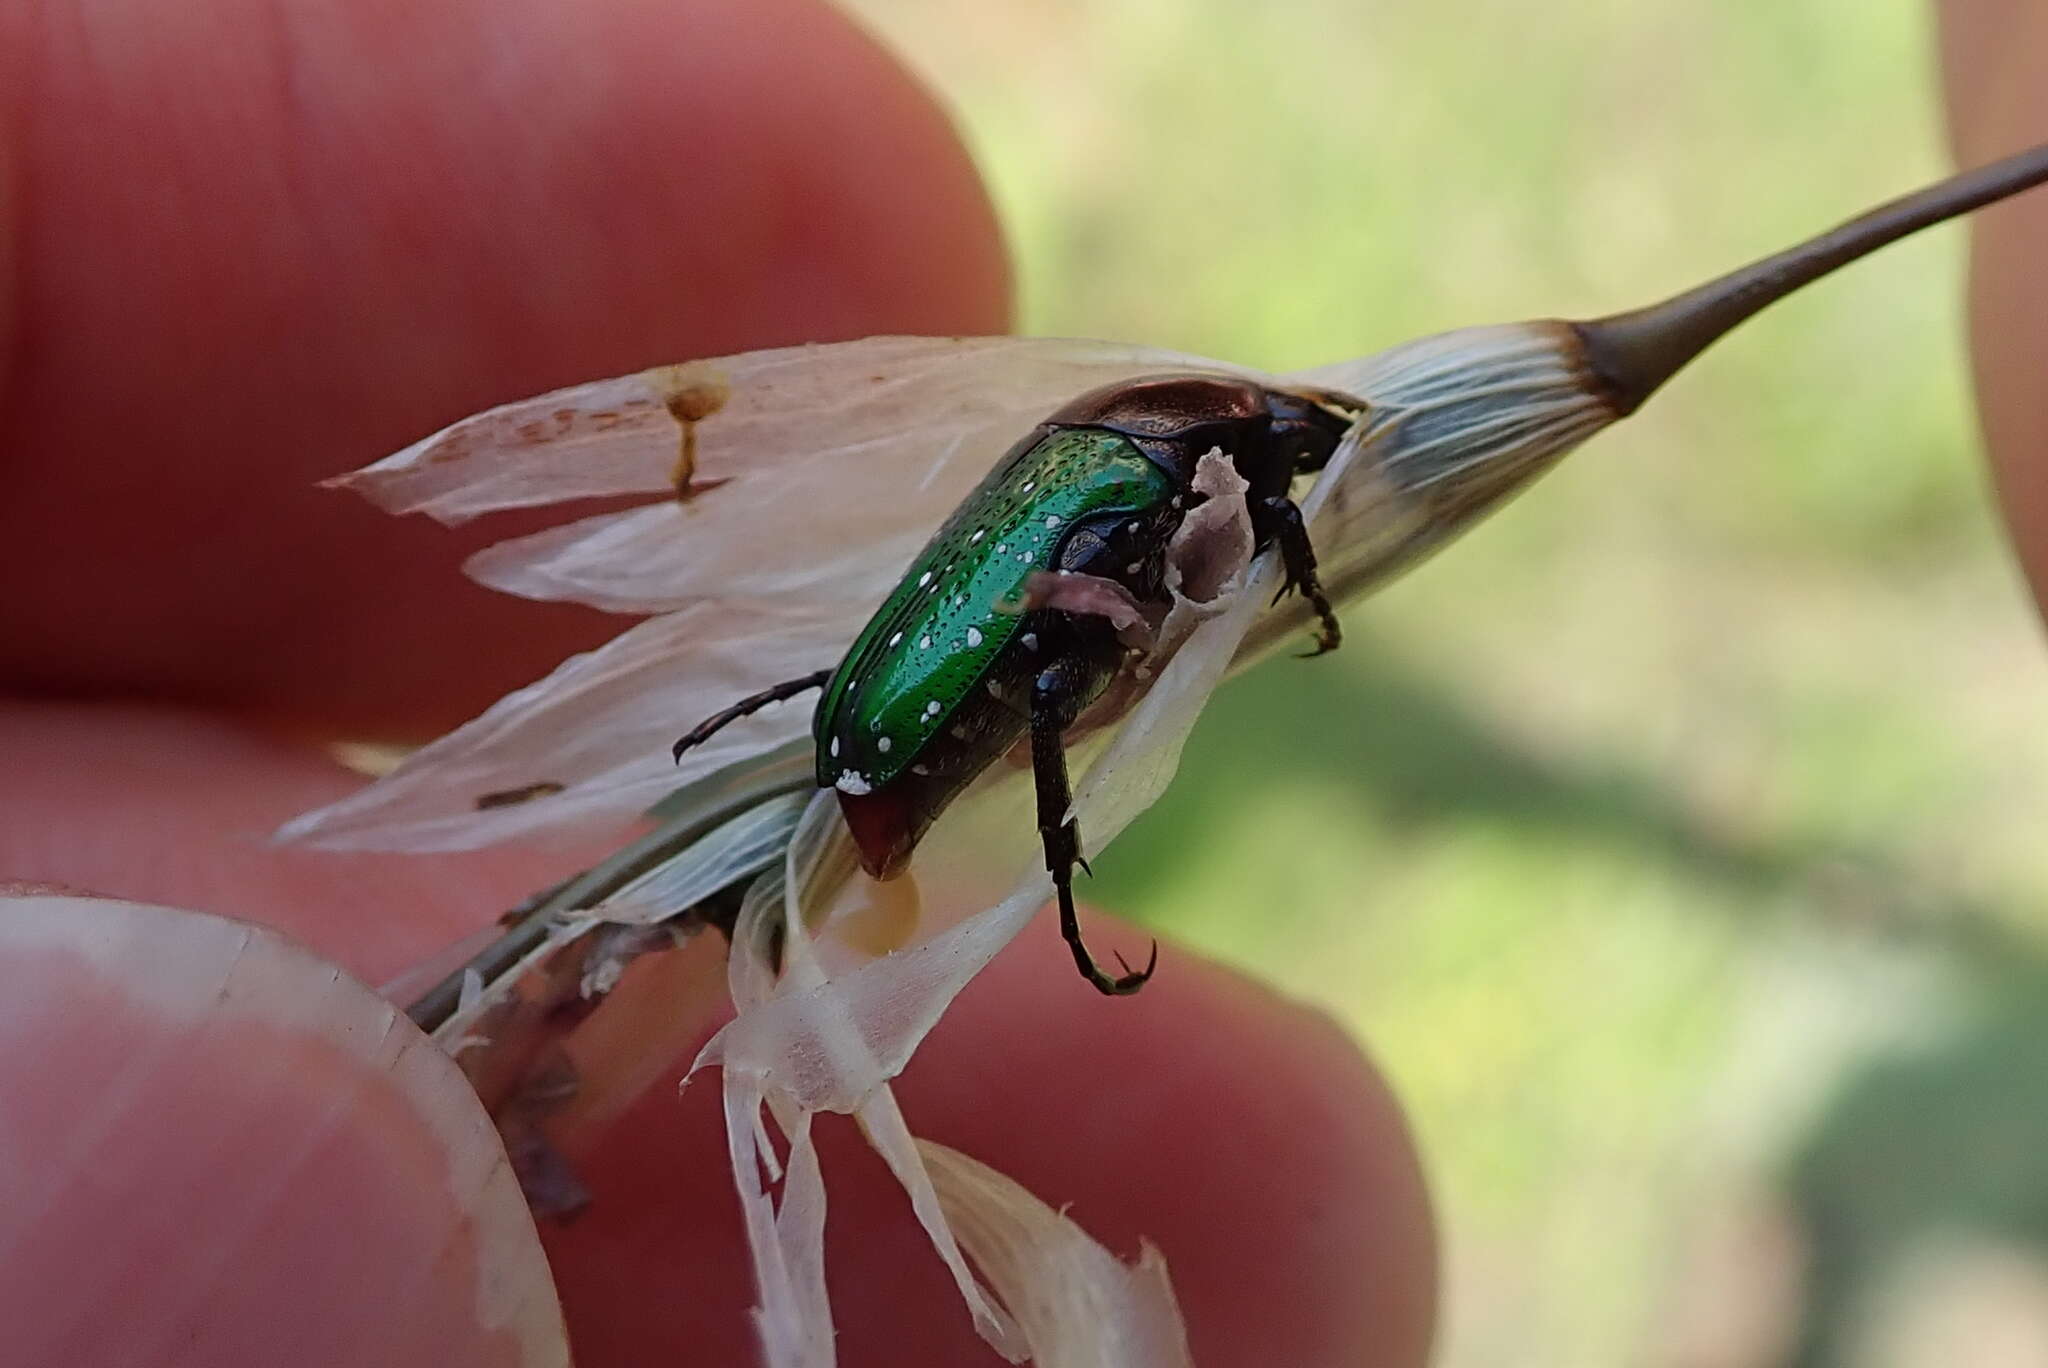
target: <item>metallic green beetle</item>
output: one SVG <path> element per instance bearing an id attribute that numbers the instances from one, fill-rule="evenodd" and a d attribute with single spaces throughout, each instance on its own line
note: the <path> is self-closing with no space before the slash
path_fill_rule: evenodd
<path id="1" fill-rule="evenodd" d="M 742 715 L 816 687 L 825 689 L 813 720 L 818 785 L 835 789 L 865 870 L 883 880 L 901 872 L 922 835 L 961 789 L 1029 733 L 1041 838 L 1060 907 L 1062 933 L 1087 981 L 1108 995 L 1137 991 L 1157 963 L 1112 978 L 1095 964 L 1081 938 L 1071 894 L 1072 870 L 1082 860 L 1064 753 L 1065 733 L 1133 657 L 1114 624 L 1102 615 L 1036 602 L 1033 576 L 1063 574 L 1109 581 L 1141 608 L 1166 608 L 1165 555 L 1185 516 L 1205 497 L 1194 488 L 1197 463 L 1211 449 L 1224 452 L 1245 482 L 1255 550 L 1278 544 L 1286 573 L 1282 594 L 1299 589 L 1319 615 L 1318 654 L 1339 644 L 1339 628 L 1317 578 L 1313 549 L 1289 489 L 1296 476 L 1322 469 L 1363 403 L 1343 396 L 1288 392 L 1225 376 L 1169 375 L 1120 383 L 1088 393 L 1064 406 L 1017 443 L 932 538 L 836 667 L 773 686 L 709 718 L 676 744 L 677 756 Z"/>

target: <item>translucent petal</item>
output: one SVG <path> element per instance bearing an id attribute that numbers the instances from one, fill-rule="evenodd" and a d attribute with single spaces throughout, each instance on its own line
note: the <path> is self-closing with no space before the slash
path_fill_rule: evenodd
<path id="1" fill-rule="evenodd" d="M 1011 1362 L 1021 1362 L 1028 1356 L 1027 1341 L 1010 1317 L 997 1307 L 969 1268 L 948 1221 L 946 1210 L 890 1089 L 882 1086 L 857 1113 L 865 1138 L 889 1166 L 910 1197 L 914 1212 L 947 1266 L 982 1338 Z"/>
<path id="2" fill-rule="evenodd" d="M 692 1069 L 715 1066 L 764 1076 L 803 1109 L 855 1113 L 875 1089 L 897 1075 L 958 990 L 1030 921 L 1050 893 L 1049 879 L 1039 872 L 1001 903 L 911 948 L 863 964 L 833 978 L 775 995 L 743 1011 L 704 1047 Z"/>
<path id="3" fill-rule="evenodd" d="M 572 657 L 544 679 L 506 696 L 480 716 L 410 756 L 385 778 L 326 808 L 301 816 L 281 829 L 277 838 L 331 847 L 418 850 L 472 848 L 535 833 L 619 823 L 636 815 L 682 784 L 808 733 L 809 707 L 804 699 L 773 706 L 736 724 L 674 763 L 668 753 L 675 738 L 696 722 L 767 683 L 808 673 L 834 661 L 859 623 L 827 622 L 798 606 L 780 602 L 708 601 L 638 624 L 596 651 Z M 487 795 L 526 790 L 537 784 L 554 788 L 522 803 L 478 806 Z"/>
<path id="4" fill-rule="evenodd" d="M 764 1072 L 728 1061 L 722 1074 L 729 1142 L 761 1298 L 755 1318 L 770 1365 L 830 1363 L 831 1321 L 823 1283 L 823 1187 L 808 1140 L 814 1110 L 785 1088 L 780 1070 Z M 755 882 L 738 917 L 729 969 L 735 1003 L 744 1011 L 759 1010 L 789 991 L 827 984 L 801 917 L 787 909 L 809 877 L 795 870 L 800 854 L 807 871 L 828 867 L 835 842 L 823 836 L 832 798 L 816 794 L 803 828 L 792 842 L 790 866 Z M 981 1336 L 1013 1361 L 1021 1356 L 1015 1328 L 976 1282 L 954 1240 L 892 1093 L 859 1039 L 841 1034 L 833 1039 L 843 1075 L 874 1080 L 859 1104 L 844 1108 L 859 1117 L 864 1135 L 896 1174 L 953 1278 Z M 792 1144 L 779 1205 L 761 1185 L 761 1171 L 778 1172 L 762 1117 L 763 1107 L 772 1112 Z M 779 927 L 780 973 L 770 967 L 766 948 Z"/>
<path id="5" fill-rule="evenodd" d="M 811 799 L 810 794 L 786 794 L 764 801 L 710 832 L 688 850 L 686 857 L 668 860 L 630 881 L 590 909 L 591 916 L 607 922 L 652 923 L 680 914 L 708 897 L 782 859 L 799 817 Z"/>
<path id="6" fill-rule="evenodd" d="M 762 1097 L 758 1081 L 743 1075 L 727 1075 L 723 1088 L 730 1154 L 754 1268 L 759 1304 L 753 1313 L 768 1368 L 830 1368 L 834 1361 L 832 1324 L 822 1269 L 825 1194 L 806 1119 L 796 1128 L 787 1169 L 775 1162 L 759 1120 Z M 781 1214 L 764 1181 L 764 1171 L 786 1175 Z"/>
<path id="7" fill-rule="evenodd" d="M 995 424 L 1021 433 L 1065 399 L 1107 382 L 1157 370 L 1206 369 L 1239 373 L 1223 363 L 1125 344 L 1065 339 L 880 337 L 845 343 L 771 349 L 691 364 L 720 376 L 730 391 L 722 407 L 695 425 L 695 479 L 712 499 L 719 481 L 770 485 L 770 501 L 797 489 L 828 503 L 841 492 L 880 480 L 912 499 L 963 436 Z M 666 407 L 667 367 L 640 374 L 575 386 L 475 414 L 333 484 L 359 492 L 393 513 L 422 512 L 455 523 L 489 511 L 595 496 L 666 493 L 679 452 L 680 425 Z M 776 546 L 774 527 L 734 528 L 734 542 Z"/>
<path id="8" fill-rule="evenodd" d="M 917 1145 L 953 1233 L 1023 1331 L 1035 1368 L 1186 1368 L 1191 1362 L 1185 1330 L 1162 1256 L 1147 1242 L 1136 1265 L 1125 1265 L 1076 1224 L 997 1171 L 945 1146 L 922 1140 Z"/>

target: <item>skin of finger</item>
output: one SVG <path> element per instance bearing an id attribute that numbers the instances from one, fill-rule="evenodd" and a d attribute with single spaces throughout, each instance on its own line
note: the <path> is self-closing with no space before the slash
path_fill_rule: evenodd
<path id="1" fill-rule="evenodd" d="M 2048 237 L 2048 191 L 2039 190 L 1973 215 L 1969 292 L 1970 336 L 1980 420 L 2009 529 L 2038 603 L 2048 605 L 2048 384 L 2048 274 L 2041 268 Z M 1952 0 L 1942 7 L 1942 59 L 1952 138 L 1959 163 L 1970 166 L 2048 140 L 2048 9 L 2030 0 Z"/>
<path id="2" fill-rule="evenodd" d="M 0 1076 L 6 1079 L 9 1163 L 0 1175 L 0 1312 L 9 1328 L 10 1364 L 307 1365 L 338 1363 L 511 1365 L 567 1362 L 560 1317 L 542 1254 L 486 1119 L 451 1063 L 365 989 L 278 937 L 217 918 L 75 897 L 0 901 Z"/>
<path id="3" fill-rule="evenodd" d="M 621 625 L 585 610 L 517 603 L 466 585 L 456 570 L 465 553 L 533 522 L 505 519 L 461 533 L 386 517 L 312 485 L 488 404 L 679 358 L 863 334 L 1003 331 L 1008 284 L 994 220 L 977 178 L 940 110 L 866 35 L 816 0 L 590 0 L 445 0 L 429 5 L 324 0 L 58 1 L 0 15 L 11 92 L 0 96 L 0 240 L 12 268 L 0 309 L 0 450 L 9 454 L 0 517 L 0 582 L 40 588 L 0 599 L 0 687 L 42 694 L 148 695 L 219 704 L 351 734 L 418 735 L 441 729 Z"/>
<path id="4" fill-rule="evenodd" d="M 1164 1253 L 1197 1361 L 1209 1368 L 1287 1363 L 1409 1368 L 1427 1361 L 1436 1307 L 1434 1234 L 1416 1155 L 1385 1085 L 1333 1025 L 1169 946 L 1155 980 L 1134 999 L 1104 1000 L 1080 983 L 1050 923 L 1032 928 L 957 1001 L 896 1087 L 911 1130 L 993 1165 L 1075 1219 L 1126 1260 L 1148 1239 Z M 543 1226 L 580 1363 L 590 1368 L 667 1356 L 684 1363 L 744 1362 L 752 1333 L 734 1309 L 753 1302 L 747 1266 L 729 1256 L 742 1237 L 722 1133 L 717 1078 L 706 1074 L 677 1098 L 658 1086 L 604 1135 L 573 1152 L 596 1202 L 568 1226 Z M 992 1362 L 895 1181 L 842 1117 L 821 1118 L 818 1143 L 828 1186 L 827 1264 L 843 1365 Z"/>
<path id="5" fill-rule="evenodd" d="M 997 963 L 940 1025 L 901 1088 L 913 1128 L 1011 1173 L 1049 1202 L 1074 1202 L 1081 1219 L 1126 1258 L 1146 1236 L 1166 1253 L 1203 1364 L 1268 1363 L 1274 1344 L 1288 1345 L 1287 1362 L 1421 1363 L 1434 1307 L 1434 1245 L 1416 1157 L 1385 1087 L 1330 1025 L 1168 947 L 1158 980 L 1135 1000 L 1102 1001 L 1078 982 L 1048 922 Z M 345 855 L 267 849 L 260 838 L 279 818 L 357 782 L 317 756 L 247 726 L 160 709 L 75 705 L 0 708 L 0 753 L 18 757 L 45 781 L 0 788 L 0 875 L 275 919 L 372 982 L 475 925 L 560 871 L 540 856 L 505 851 L 450 857 Z M 606 1131 L 578 1145 L 573 1159 L 599 1201 L 582 1219 L 546 1235 L 581 1364 L 642 1362 L 650 1348 L 690 1363 L 748 1362 L 752 1291 L 726 1158 L 715 1076 L 674 1094 L 677 1065 Z M 823 1141 L 833 1200 L 829 1240 L 848 1363 L 921 1361 L 892 1356 L 912 1336 L 934 1362 L 979 1362 L 965 1316 L 891 1179 L 846 1125 L 827 1122 Z"/>

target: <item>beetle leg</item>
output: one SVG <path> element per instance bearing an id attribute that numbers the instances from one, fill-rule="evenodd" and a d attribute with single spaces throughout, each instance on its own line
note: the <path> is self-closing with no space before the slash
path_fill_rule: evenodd
<path id="1" fill-rule="evenodd" d="M 1072 871 L 1078 863 L 1084 870 L 1077 822 L 1068 816 L 1071 795 L 1062 737 L 1076 716 L 1082 667 L 1077 662 L 1061 661 L 1038 674 L 1031 688 L 1030 725 L 1038 820 L 1048 870 L 1052 875 L 1059 907 L 1061 932 L 1083 977 L 1105 996 L 1134 994 L 1150 977 L 1157 963 L 1157 942 L 1143 971 L 1135 971 L 1118 955 L 1124 974 L 1113 978 L 1096 965 L 1082 938 L 1071 892 Z"/>
<path id="2" fill-rule="evenodd" d="M 702 743 L 731 723 L 752 714 L 769 705 L 824 686 L 832 676 L 833 670 L 822 670 L 799 678 L 785 681 L 743 699 L 704 720 L 675 743 L 673 753 L 678 762 L 686 751 Z"/>
<path id="3" fill-rule="evenodd" d="M 1320 620 L 1316 650 L 1305 654 L 1310 657 L 1335 650 L 1342 641 L 1341 627 L 1318 579 L 1315 552 L 1300 509 L 1290 498 L 1283 495 L 1262 500 L 1263 522 L 1279 545 L 1285 574 L 1284 582 L 1275 596 L 1275 603 L 1297 589 L 1306 597 Z"/>

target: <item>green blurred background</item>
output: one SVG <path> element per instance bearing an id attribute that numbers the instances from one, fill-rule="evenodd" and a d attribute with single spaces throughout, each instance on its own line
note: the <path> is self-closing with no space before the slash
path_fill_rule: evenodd
<path id="1" fill-rule="evenodd" d="M 2048 680 L 2037 626 L 1991 512 L 1968 398 L 1958 301 L 1963 235 L 1952 228 L 1895 249 L 1765 316 L 1443 558 L 1347 615 L 1347 649 L 1313 665 L 1281 659 L 1232 684 L 1211 705 L 1173 792 L 1101 862 L 1089 896 L 1330 1009 L 1374 1049 L 1415 1119 L 1447 1231 L 1446 1365 L 2048 1365 Z M 1647 302 L 1941 173 L 1945 166 L 1928 11 L 1904 0 L 1475 0 L 1451 7 L 1417 0 L 854 0 L 853 7 L 950 101 L 992 184 L 1017 255 L 1024 331 L 1138 340 L 1285 370 L 1471 322 L 1603 312 Z"/>

